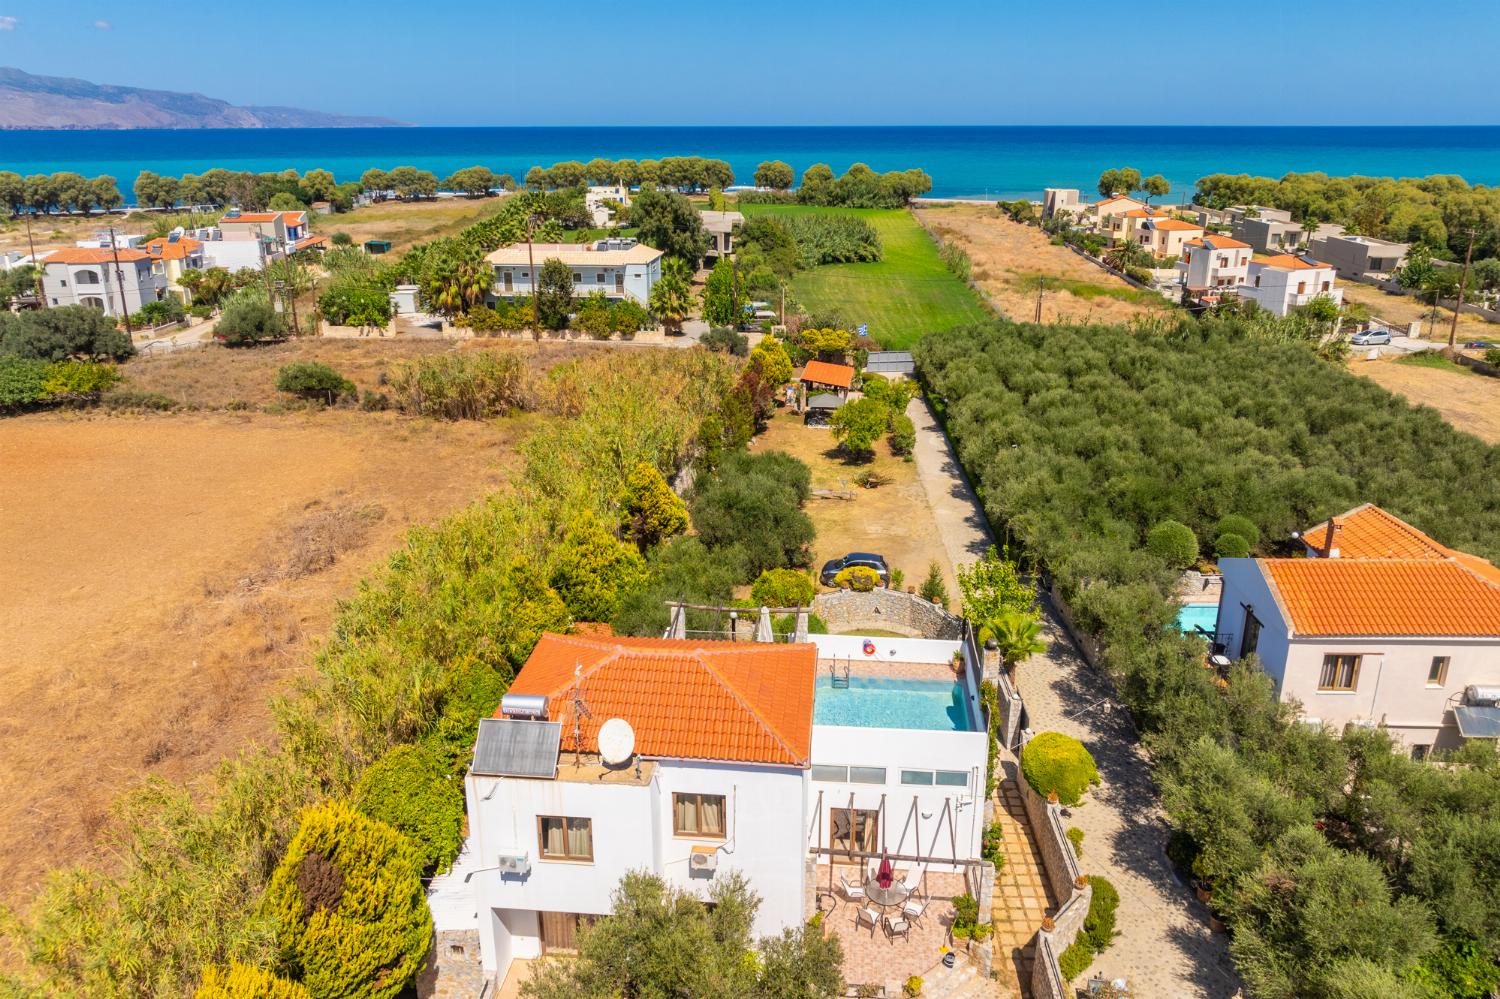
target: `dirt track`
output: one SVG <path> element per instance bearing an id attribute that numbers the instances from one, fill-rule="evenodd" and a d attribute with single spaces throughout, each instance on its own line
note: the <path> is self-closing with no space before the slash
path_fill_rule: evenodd
<path id="1" fill-rule="evenodd" d="M 332 621 L 334 606 L 417 523 L 429 522 L 502 484 L 511 432 L 502 425 L 444 424 L 346 411 L 310 414 L 113 417 L 28 416 L 0 422 L 0 630 L 7 636 L 0 654 L 0 839 L 0 900 L 17 901 L 30 894 L 44 870 L 86 856 L 115 796 L 147 775 L 190 778 L 270 730 L 266 697 L 309 668 L 309 649 Z"/>
<path id="2" fill-rule="evenodd" d="M 1349 366 L 1351 371 L 1369 378 L 1388 390 L 1400 394 L 1414 404 L 1425 404 L 1437 410 L 1456 428 L 1474 435 L 1491 444 L 1500 444 L 1500 380 L 1455 368 L 1450 371 L 1419 365 L 1405 364 L 1387 358 L 1373 362 L 1360 359 L 1356 356 Z"/>

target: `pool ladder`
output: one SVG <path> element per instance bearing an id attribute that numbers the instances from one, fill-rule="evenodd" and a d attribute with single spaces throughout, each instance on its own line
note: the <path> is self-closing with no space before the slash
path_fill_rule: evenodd
<path id="1" fill-rule="evenodd" d="M 850 685 L 850 664 L 846 661 L 843 667 L 842 676 L 839 671 L 839 665 L 835 659 L 830 665 L 831 679 L 831 687 L 836 688 L 848 688 Z"/>

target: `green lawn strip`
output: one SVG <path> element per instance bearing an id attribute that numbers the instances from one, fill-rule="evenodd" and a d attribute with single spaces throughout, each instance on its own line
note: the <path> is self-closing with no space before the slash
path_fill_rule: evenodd
<path id="1" fill-rule="evenodd" d="M 1474 369 L 1453 362 L 1435 350 L 1422 350 L 1403 354 L 1396 359 L 1397 363 L 1408 365 L 1434 368 L 1450 371 L 1478 374 Z"/>
<path id="2" fill-rule="evenodd" d="M 907 211 L 898 209 L 853 209 L 806 206 L 743 205 L 745 213 L 766 212 L 782 214 L 850 214 L 864 219 L 877 229 L 884 253 L 880 262 L 826 265 L 797 273 L 790 288 L 803 307 L 813 314 L 834 310 L 850 324 L 868 323 L 870 335 L 888 349 L 906 349 L 926 334 L 992 317 L 974 292 L 946 268 L 931 238 Z"/>
<path id="3" fill-rule="evenodd" d="M 1130 287 L 1117 287 L 1098 284 L 1080 279 L 1062 277 L 1034 272 L 1014 272 L 1016 276 L 1014 286 L 1023 291 L 1036 291 L 1043 281 L 1047 290 L 1065 291 L 1080 299 L 1089 300 L 1100 297 L 1105 297 L 1127 302 L 1138 302 L 1158 304 L 1162 301 L 1162 296 L 1154 292 Z"/>

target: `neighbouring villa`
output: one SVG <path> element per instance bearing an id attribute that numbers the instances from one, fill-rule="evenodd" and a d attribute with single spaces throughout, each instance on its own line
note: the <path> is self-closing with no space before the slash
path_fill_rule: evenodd
<path id="1" fill-rule="evenodd" d="M 1500 568 L 1477 556 L 1448 548 L 1377 506 L 1365 504 L 1302 533 L 1307 558 L 1232 558 L 1219 561 L 1224 583 L 1213 630 L 1216 645 L 1232 659 L 1255 653 L 1283 699 L 1299 701 L 1307 721 L 1341 728 L 1348 724 L 1384 727 L 1403 742 L 1417 759 L 1434 749 L 1456 748 L 1464 738 L 1500 738 Z"/>
<path id="2" fill-rule="evenodd" d="M 1321 296 L 1329 298 L 1336 306 L 1342 303 L 1343 289 L 1336 286 L 1336 273 L 1332 266 L 1304 256 L 1283 254 L 1270 257 L 1255 257 L 1248 262 L 1246 282 L 1237 289 L 1241 297 L 1254 301 L 1263 308 L 1278 316 L 1283 316 Z"/>
<path id="3" fill-rule="evenodd" d="M 1185 241 L 1177 266 L 1189 294 L 1200 299 L 1234 290 L 1246 281 L 1252 251 L 1248 244 L 1222 235 L 1208 234 Z"/>
<path id="4" fill-rule="evenodd" d="M 651 289 L 660 278 L 663 253 L 632 238 L 607 238 L 584 244 L 560 243 L 519 243 L 497 249 L 485 257 L 494 270 L 495 278 L 490 301 L 533 293 L 532 269 L 540 270 L 548 259 L 559 259 L 571 269 L 574 294 L 582 296 L 601 291 L 610 299 L 632 299 L 643 305 L 648 303 Z"/>
<path id="5" fill-rule="evenodd" d="M 152 256 L 146 251 L 131 247 L 72 247 L 56 251 L 41 258 L 44 297 L 48 306 L 84 305 L 98 309 L 113 317 L 137 313 L 143 304 L 158 301 L 166 289 L 166 278 L 154 271 Z"/>
<path id="6" fill-rule="evenodd" d="M 206 267 L 202 241 L 183 236 L 181 231 L 175 231 L 168 236 L 154 239 L 142 245 L 152 259 L 153 273 L 165 279 L 167 291 L 176 296 L 185 304 L 191 304 L 192 297 L 191 291 L 179 283 L 179 279 L 189 271 L 202 270 Z"/>
<path id="7" fill-rule="evenodd" d="M 545 634 L 492 717 L 481 721 L 466 788 L 470 835 L 456 868 L 434 885 L 440 960 L 477 945 L 479 974 L 496 987 L 524 971 L 525 961 L 571 950 L 578 925 L 611 912 L 610 894 L 627 870 L 647 869 L 700 896 L 730 869 L 743 873 L 762 900 L 754 932 L 773 935 L 822 911 L 824 931 L 841 936 L 848 980 L 896 984 L 937 964 L 955 896 L 979 891 L 988 740 L 978 687 L 981 664 L 971 659 L 968 642 L 824 635 L 790 643 Z M 871 877 L 883 860 L 894 868 L 891 887 L 883 890 Z"/>

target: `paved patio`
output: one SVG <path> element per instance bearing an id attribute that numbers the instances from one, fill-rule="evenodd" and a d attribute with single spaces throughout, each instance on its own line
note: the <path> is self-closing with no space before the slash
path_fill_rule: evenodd
<path id="1" fill-rule="evenodd" d="M 943 948 L 952 944 L 949 934 L 953 916 L 952 898 L 967 891 L 963 875 L 955 873 L 930 872 L 920 881 L 922 889 L 932 900 L 922 920 L 913 924 L 909 936 L 889 936 L 884 925 L 873 931 L 867 922 L 856 928 L 855 914 L 859 904 L 837 896 L 832 909 L 828 910 L 829 867 L 820 864 L 817 869 L 817 892 L 824 908 L 823 927 L 825 935 L 838 938 L 843 950 L 846 981 L 885 985 L 888 995 L 899 996 L 901 984 L 912 975 L 922 976 L 942 960 Z M 857 880 L 859 868 L 835 866 L 832 881 L 837 887 L 841 873 L 852 881 Z M 898 871 L 909 865 L 897 865 Z"/>

